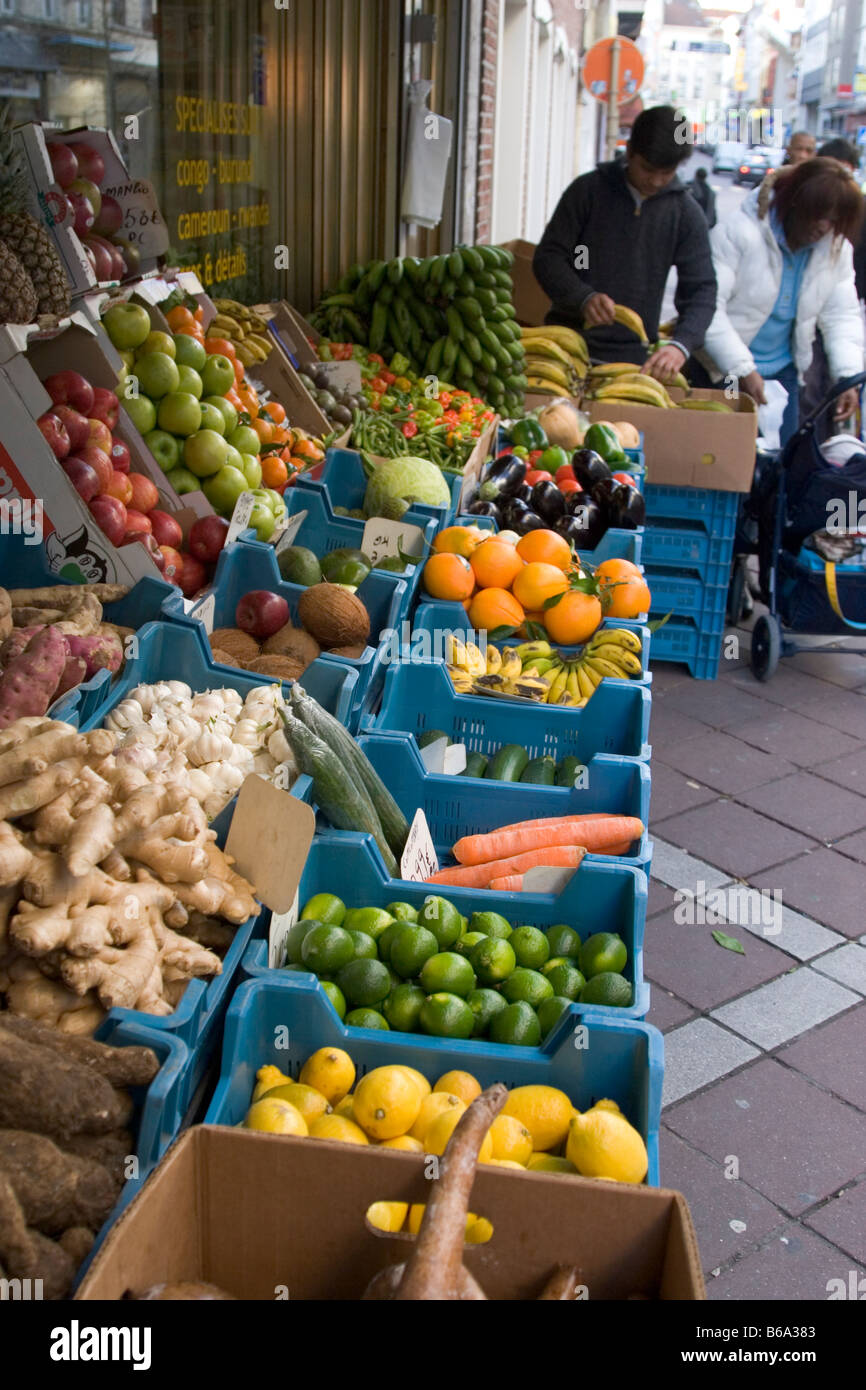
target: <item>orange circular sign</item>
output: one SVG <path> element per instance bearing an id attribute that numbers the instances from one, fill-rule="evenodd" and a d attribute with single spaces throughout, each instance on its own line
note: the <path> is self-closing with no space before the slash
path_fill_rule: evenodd
<path id="1" fill-rule="evenodd" d="M 595 43 L 587 53 L 583 64 L 583 80 L 590 93 L 601 101 L 608 101 L 611 76 L 613 38 L 606 38 Z M 617 96 L 619 102 L 630 101 L 639 91 L 644 75 L 644 64 L 642 56 L 636 45 L 629 38 L 619 37 Z"/>

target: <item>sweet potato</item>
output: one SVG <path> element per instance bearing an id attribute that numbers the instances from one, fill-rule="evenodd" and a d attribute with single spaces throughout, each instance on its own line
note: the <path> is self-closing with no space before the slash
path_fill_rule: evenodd
<path id="1" fill-rule="evenodd" d="M 86 663 L 82 656 L 70 656 L 67 660 L 59 681 L 54 693 L 53 700 L 56 700 L 86 679 Z"/>
<path id="2" fill-rule="evenodd" d="M 47 624 L 43 622 L 33 626 L 23 627 L 17 627 L 8 635 L 0 647 L 0 668 L 5 669 L 18 657 L 23 653 L 31 639 L 39 632 L 43 631 Z"/>
<path id="3" fill-rule="evenodd" d="M 0 642 L 5 641 L 12 631 L 11 600 L 7 590 L 0 588 Z"/>
<path id="4" fill-rule="evenodd" d="M 119 669 L 123 660 L 123 647 L 118 637 L 114 633 L 104 630 L 93 635 L 85 636 L 77 636 L 66 633 L 66 639 L 71 656 L 84 658 L 85 666 L 85 679 L 90 679 L 99 669 L 106 669 L 113 673 Z"/>
<path id="5" fill-rule="evenodd" d="M 46 714 L 68 658 L 68 648 L 63 634 L 53 627 L 49 626 L 32 638 L 24 652 L 11 663 L 0 678 L 0 728 L 5 728 L 21 716 L 37 716 Z"/>

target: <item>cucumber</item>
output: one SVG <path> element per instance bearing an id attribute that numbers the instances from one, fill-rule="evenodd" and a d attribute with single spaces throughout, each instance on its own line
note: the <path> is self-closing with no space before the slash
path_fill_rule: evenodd
<path id="1" fill-rule="evenodd" d="M 460 775 L 462 776 L 480 778 L 484 777 L 488 766 L 488 760 L 487 756 L 479 752 L 472 752 L 467 755 L 466 767 Z"/>
<path id="2" fill-rule="evenodd" d="M 428 729 L 416 738 L 419 748 L 424 748 L 437 741 L 444 738 L 449 746 L 451 742 L 450 736 L 445 731 L 438 729 Z"/>
<path id="3" fill-rule="evenodd" d="M 523 773 L 529 763 L 529 755 L 524 747 L 514 744 L 508 744 L 500 748 L 490 763 L 486 774 L 489 779 L 516 782 L 520 780 Z"/>
<path id="4" fill-rule="evenodd" d="M 560 760 L 556 769 L 555 786 L 573 788 L 576 775 L 583 765 L 578 757 L 569 755 Z"/>
<path id="5" fill-rule="evenodd" d="M 548 755 L 530 760 L 520 777 L 520 782 L 546 786 L 553 786 L 555 782 L 556 766 L 555 760 Z"/>

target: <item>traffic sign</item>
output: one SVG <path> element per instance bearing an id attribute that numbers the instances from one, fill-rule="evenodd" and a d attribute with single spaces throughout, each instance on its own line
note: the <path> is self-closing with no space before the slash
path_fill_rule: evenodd
<path id="1" fill-rule="evenodd" d="M 595 43 L 586 54 L 583 69 L 583 80 L 588 91 L 600 101 L 608 101 L 612 61 L 611 54 L 614 38 L 606 38 Z M 642 56 L 636 45 L 630 39 L 620 36 L 617 41 L 619 45 L 618 72 L 616 95 L 620 103 L 631 100 L 639 90 L 644 76 L 644 64 Z"/>

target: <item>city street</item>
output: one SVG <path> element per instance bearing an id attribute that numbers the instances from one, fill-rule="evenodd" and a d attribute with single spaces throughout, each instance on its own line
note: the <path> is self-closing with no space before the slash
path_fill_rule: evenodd
<path id="1" fill-rule="evenodd" d="M 734 185 L 732 173 L 710 173 L 709 178 L 710 186 L 716 198 L 717 221 L 722 222 L 736 211 L 743 199 L 751 190 L 747 185 Z M 687 183 L 693 179 L 699 166 L 711 170 L 712 158 L 696 151 L 689 161 L 682 166 L 679 172 L 679 176 L 682 182 Z M 672 269 L 666 286 L 662 311 L 662 323 L 675 316 L 674 297 L 676 285 L 676 272 Z"/>

